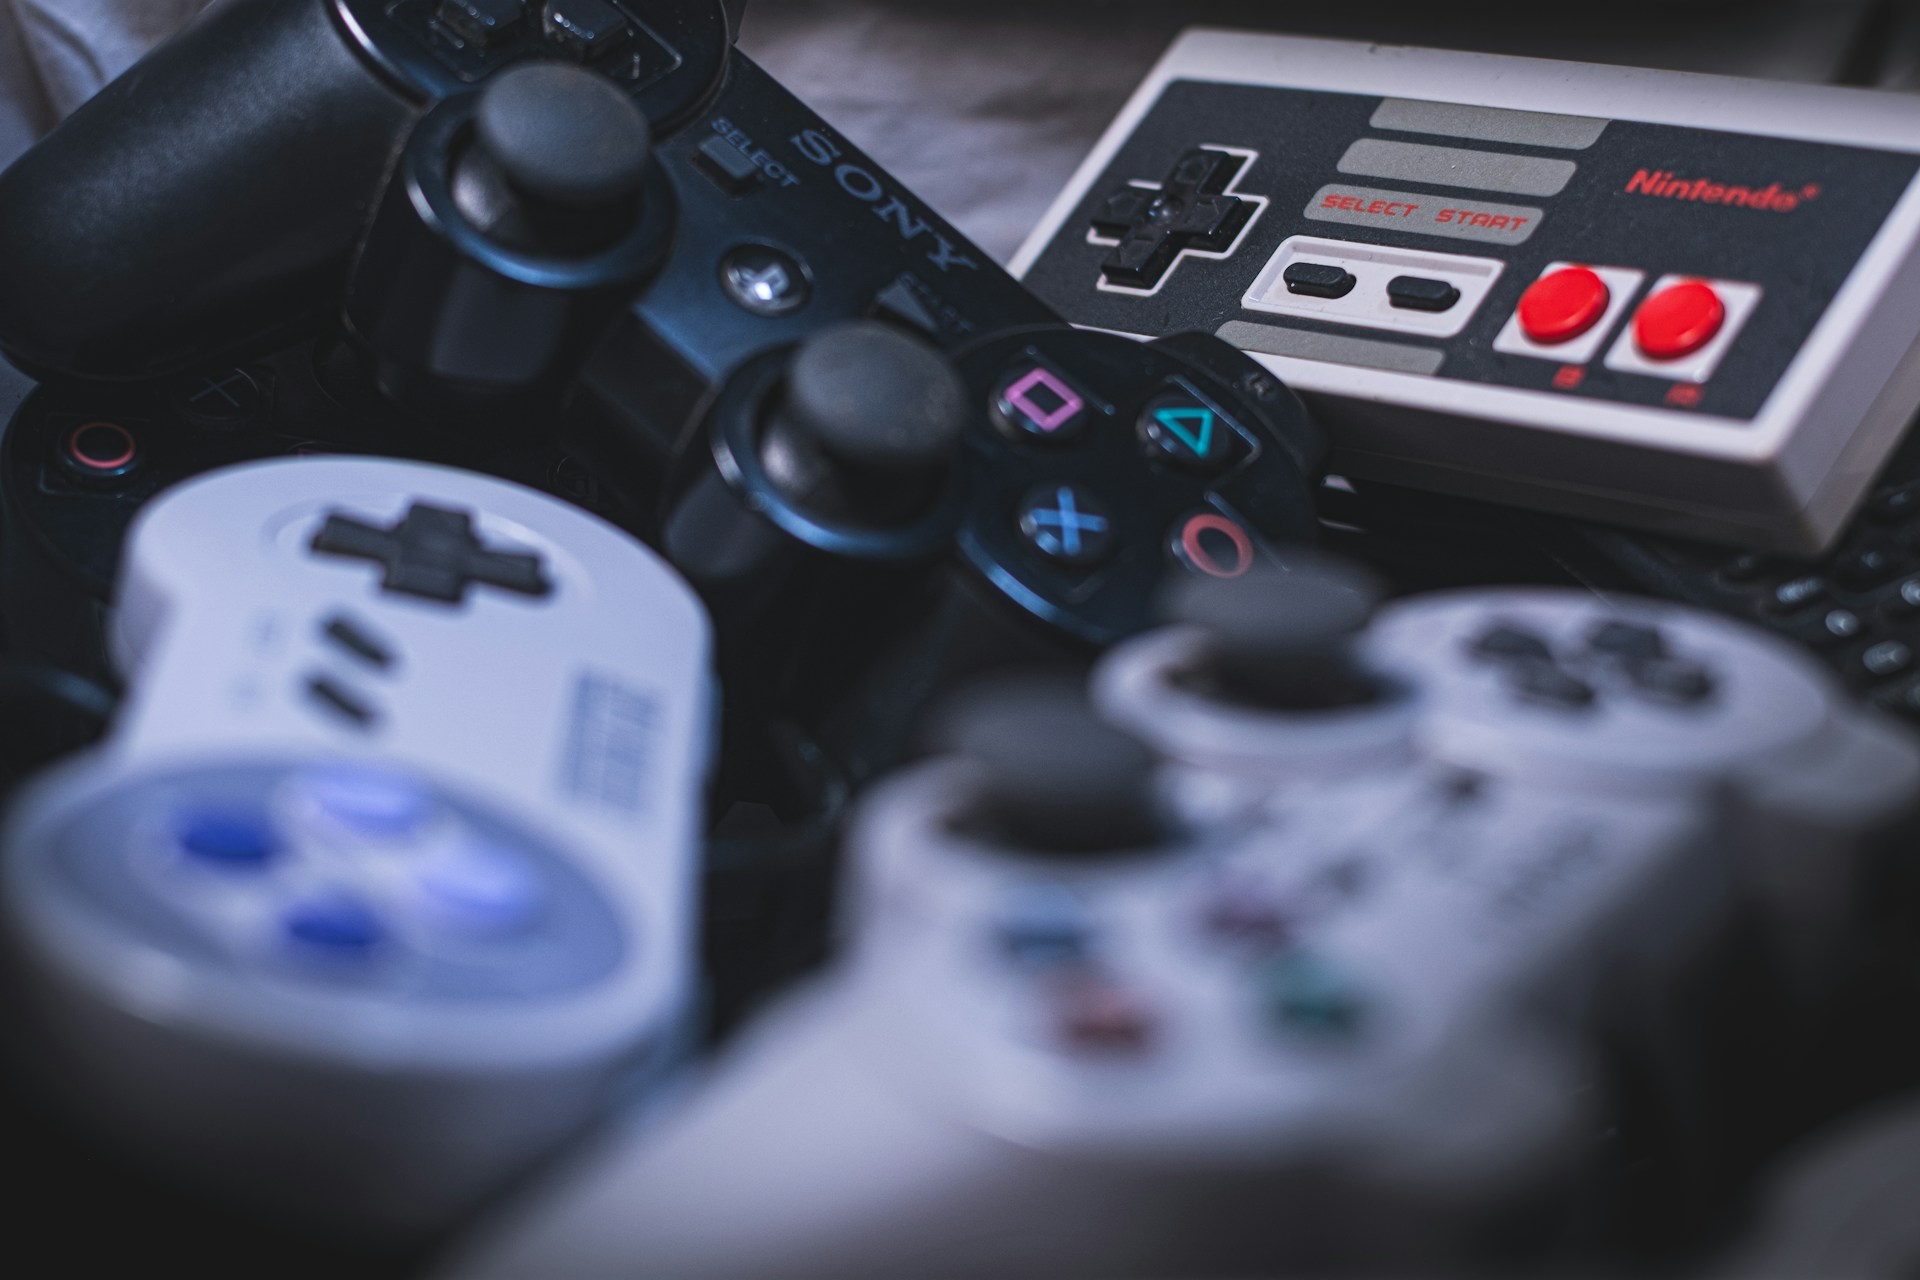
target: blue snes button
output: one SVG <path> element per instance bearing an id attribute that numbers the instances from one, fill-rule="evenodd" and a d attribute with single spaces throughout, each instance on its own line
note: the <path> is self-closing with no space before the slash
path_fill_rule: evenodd
<path id="1" fill-rule="evenodd" d="M 309 952 L 339 956 L 360 956 L 370 953 L 384 941 L 386 932 L 378 916 L 364 904 L 350 897 L 299 903 L 287 910 L 281 919 L 285 937 Z"/>
<path id="2" fill-rule="evenodd" d="M 181 815 L 176 834 L 179 849 L 195 861 L 232 869 L 262 868 L 280 852 L 281 844 L 273 827 L 263 815 L 231 811 L 196 811 Z"/>
<path id="3" fill-rule="evenodd" d="M 453 856 L 423 869 L 416 878 L 422 907 L 433 921 L 464 932 L 490 934 L 510 932 L 528 926 L 545 903 L 545 887 L 536 869 L 523 857 L 499 845 L 476 840 L 463 845 Z"/>
<path id="4" fill-rule="evenodd" d="M 312 811 L 353 833 L 370 839 L 393 840 L 404 839 L 426 824 L 435 812 L 435 796 L 425 787 L 402 774 L 370 767 L 338 766 L 309 770 L 298 777 L 295 787 Z"/>
<path id="5" fill-rule="evenodd" d="M 1039 966 L 1067 963 L 1083 959 L 1090 949 L 1094 930 L 1086 908 L 1079 896 L 1061 884 L 1024 887 L 1007 897 L 998 915 L 996 930 L 1002 948 L 1020 964 Z"/>

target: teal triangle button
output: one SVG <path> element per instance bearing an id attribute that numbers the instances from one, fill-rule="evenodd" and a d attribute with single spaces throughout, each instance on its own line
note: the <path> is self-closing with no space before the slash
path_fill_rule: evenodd
<path id="1" fill-rule="evenodd" d="M 1211 409 L 1199 408 L 1168 408 L 1157 411 L 1155 417 L 1158 422 L 1198 457 L 1203 459 L 1209 456 L 1215 425 L 1215 414 Z"/>

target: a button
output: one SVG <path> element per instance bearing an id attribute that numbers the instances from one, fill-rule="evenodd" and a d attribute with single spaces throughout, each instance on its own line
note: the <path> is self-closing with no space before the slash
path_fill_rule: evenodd
<path id="1" fill-rule="evenodd" d="M 587 60 L 603 57 L 625 46 L 634 37 L 635 31 L 622 13 L 604 0 L 547 0 L 544 25 L 549 41 L 563 51 L 578 59 Z"/>
<path id="2" fill-rule="evenodd" d="M 1883 686 L 1874 692 L 1871 699 L 1876 706 L 1889 713 L 1909 718 L 1920 718 L 1920 681 L 1908 680 L 1891 686 Z"/>
<path id="3" fill-rule="evenodd" d="M 1336 967 L 1309 954 L 1298 953 L 1277 957 L 1262 966 L 1257 976 L 1261 997 L 1270 1021 L 1280 1030 L 1313 1035 L 1348 1035 L 1360 1029 L 1365 1013 L 1365 1004 L 1349 980 Z"/>
<path id="4" fill-rule="evenodd" d="M 1106 559 L 1116 543 L 1112 521 L 1096 498 L 1087 489 L 1073 484 L 1044 485 L 1031 490 L 1021 504 L 1017 527 L 1030 545 L 1048 559 L 1075 568 L 1088 568 Z"/>
<path id="5" fill-rule="evenodd" d="M 1526 701 L 1567 710 L 1582 710 L 1591 707 L 1596 700 L 1596 692 L 1590 684 L 1552 664 L 1539 662 L 1528 662 L 1512 666 L 1507 673 L 1507 686 L 1514 695 Z"/>
<path id="6" fill-rule="evenodd" d="M 1351 293 L 1358 281 L 1353 274 L 1336 265 L 1301 261 L 1290 264 L 1284 272 L 1283 279 L 1289 292 L 1297 295 L 1327 299 L 1339 299 Z"/>
<path id="7" fill-rule="evenodd" d="M 1253 568 L 1257 556 L 1252 536 L 1236 521 L 1213 510 L 1190 514 L 1177 525 L 1172 538 L 1172 551 L 1177 561 L 1189 571 L 1217 579 L 1230 580 L 1242 577 Z"/>
<path id="8" fill-rule="evenodd" d="M 545 888 L 536 869 L 516 852 L 476 839 L 461 846 L 452 856 L 422 869 L 416 878 L 421 908 L 432 923 L 466 934 L 498 935 L 523 929 L 536 918 L 545 901 Z"/>
<path id="9" fill-rule="evenodd" d="M 185 379 L 174 388 L 171 402 L 175 411 L 193 425 L 205 430 L 220 432 L 238 431 L 259 425 L 265 415 L 266 395 L 259 381 L 246 370 L 234 368 L 217 374 Z"/>
<path id="10" fill-rule="evenodd" d="M 1869 547 L 1840 558 L 1833 571 L 1835 578 L 1844 585 L 1857 590 L 1866 590 L 1880 585 L 1899 575 L 1906 566 L 1906 558 L 1894 549 L 1885 547 Z"/>
<path id="11" fill-rule="evenodd" d="M 1499 662 L 1551 662 L 1553 658 L 1551 647 L 1544 638 L 1535 633 L 1510 624 L 1499 624 L 1478 636 L 1469 646 L 1472 655 L 1483 660 Z"/>
<path id="12" fill-rule="evenodd" d="M 1062 1040 L 1074 1050 L 1099 1053 L 1136 1053 L 1151 1046 L 1160 1023 L 1153 1009 L 1138 995 L 1123 985 L 1094 975 L 1078 975 L 1055 984 L 1050 994 L 1057 1027 Z"/>
<path id="13" fill-rule="evenodd" d="M 1635 342 L 1646 358 L 1660 361 L 1679 360 L 1703 350 L 1720 332 L 1727 318 L 1725 303 L 1711 286 L 1702 281 L 1687 281 L 1662 290 L 1642 305 L 1634 320 Z"/>
<path id="14" fill-rule="evenodd" d="M 1718 575 L 1726 584 L 1743 585 L 1755 582 L 1773 573 L 1781 563 L 1774 557 L 1758 554 L 1743 554 L 1724 564 L 1718 571 Z"/>
<path id="15" fill-rule="evenodd" d="M 386 939 L 386 931 L 379 917 L 367 906 L 356 899 L 340 898 L 298 904 L 287 910 L 282 919 L 282 928 L 287 938 L 312 953 L 347 958 L 361 957 L 377 949 Z"/>
<path id="16" fill-rule="evenodd" d="M 1827 612 L 1821 620 L 1817 638 L 1811 642 L 1818 644 L 1838 643 L 1856 638 L 1865 630 L 1864 620 L 1854 611 L 1846 609 L 1834 609 Z"/>
<path id="17" fill-rule="evenodd" d="M 1158 191 L 1127 185 L 1110 194 L 1092 218 L 1095 235 L 1119 241 L 1100 268 L 1104 279 L 1113 284 L 1142 289 L 1154 289 L 1184 250 L 1225 253 L 1251 218 L 1254 207 L 1248 201 L 1223 193 L 1244 166 L 1243 158 L 1205 147 L 1185 152 Z"/>
<path id="18" fill-rule="evenodd" d="M 792 255 L 770 246 L 745 243 L 730 250 L 720 262 L 720 279 L 723 290 L 735 304 L 756 315 L 767 317 L 784 316 L 804 306 L 811 296 L 811 281 L 805 264 Z"/>
<path id="19" fill-rule="evenodd" d="M 1901 583 L 1888 601 L 1882 606 L 1885 613 L 1892 617 L 1901 618 L 1920 616 L 1920 577 L 1912 577 Z"/>
<path id="20" fill-rule="evenodd" d="M 407 776 L 382 769 L 344 765 L 306 770 L 297 776 L 290 785 L 293 807 L 300 820 L 352 838 L 387 843 L 410 840 L 423 831 L 439 812 L 434 793 Z"/>
<path id="21" fill-rule="evenodd" d="M 483 51 L 504 43 L 519 31 L 525 20 L 526 0 L 442 0 L 434 15 L 440 26 L 459 40 Z"/>
<path id="22" fill-rule="evenodd" d="M 1517 314 L 1525 336 L 1537 345 L 1551 346 L 1569 342 L 1589 332 L 1605 315 L 1611 301 L 1611 291 L 1599 275 L 1587 267 L 1567 267 L 1544 276 L 1533 284 L 1522 297 Z"/>
<path id="23" fill-rule="evenodd" d="M 1211 476 L 1222 472 L 1247 453 L 1243 438 L 1218 411 L 1184 391 L 1168 391 L 1149 400 L 1138 420 L 1138 431 L 1152 455 L 1194 473 Z"/>
<path id="24" fill-rule="evenodd" d="M 1589 649 L 1608 657 L 1627 662 L 1645 662 L 1667 657 L 1667 646 L 1664 634 L 1657 627 L 1617 620 L 1609 620 L 1596 626 L 1588 636 Z"/>
<path id="25" fill-rule="evenodd" d="M 389 592 L 455 604 L 463 602 L 469 587 L 479 584 L 530 597 L 543 597 L 553 591 L 538 554 L 492 551 L 474 533 L 471 513 L 414 503 L 403 519 L 388 529 L 339 514 L 329 515 L 310 545 L 318 554 L 373 561 L 385 567 L 382 588 Z"/>
<path id="26" fill-rule="evenodd" d="M 118 423 L 103 420 L 79 424 L 63 434 L 57 453 L 58 459 L 67 471 L 80 478 L 95 481 L 115 480 L 132 474 L 141 464 L 143 452 L 139 441 L 132 431 Z"/>
<path id="27" fill-rule="evenodd" d="M 1258 883 L 1238 882 L 1219 885 L 1206 897 L 1201 914 L 1202 926 L 1207 933 L 1224 942 L 1261 948 L 1278 948 L 1290 941 L 1298 925 L 1297 912 L 1267 887 Z"/>
<path id="28" fill-rule="evenodd" d="M 737 197 L 755 190 L 762 185 L 762 172 L 748 155 L 723 136 L 715 136 L 706 140 L 698 149 L 695 156 L 696 166 L 726 194 Z"/>
<path id="29" fill-rule="evenodd" d="M 1629 670 L 1634 684 L 1642 693 L 1659 700 L 1680 705 L 1693 705 L 1709 699 L 1715 691 L 1716 683 L 1711 673 L 1699 664 L 1680 660 L 1662 658 L 1634 664 Z"/>
<path id="30" fill-rule="evenodd" d="M 1095 932 L 1088 912 L 1080 896 L 1064 886 L 1027 886 L 1012 893 L 1000 910 L 993 929 L 1000 947 L 1009 957 L 1023 965 L 1040 967 L 1083 961 L 1090 952 Z"/>
<path id="31" fill-rule="evenodd" d="M 335 614 L 328 618 L 321 628 L 322 636 L 342 650 L 370 666 L 384 670 L 392 667 L 396 661 L 391 647 L 379 640 L 363 625 L 343 614 Z"/>
<path id="32" fill-rule="evenodd" d="M 1920 516 L 1920 482 L 1887 490 L 1876 495 L 1868 508 L 1868 517 L 1876 523 L 1889 524 L 1903 523 Z"/>
<path id="33" fill-rule="evenodd" d="M 1915 654 L 1911 646 L 1899 641 L 1885 641 L 1870 647 L 1861 656 L 1861 666 L 1872 678 L 1883 679 L 1905 673 L 1913 666 Z"/>
<path id="34" fill-rule="evenodd" d="M 229 869 L 243 870 L 264 867 L 280 853 L 281 844 L 275 829 L 264 816 L 245 812 L 205 811 L 184 814 L 178 823 L 176 831 L 177 848 L 195 861 Z"/>
<path id="35" fill-rule="evenodd" d="M 1827 602 L 1831 594 L 1830 586 L 1824 579 L 1816 576 L 1803 576 L 1778 586 L 1767 599 L 1764 605 L 1768 612 L 1776 614 L 1787 614 L 1814 607 Z"/>
<path id="36" fill-rule="evenodd" d="M 1444 280 L 1412 276 L 1399 276 L 1389 282 L 1387 292 L 1391 305 L 1398 308 L 1438 313 L 1450 310 L 1460 301 L 1461 293 L 1457 287 Z"/>
<path id="37" fill-rule="evenodd" d="M 992 407 L 995 420 L 1005 429 L 1018 435 L 1061 442 L 1074 437 L 1088 424 L 1089 404 L 1088 397 L 1061 375 L 1038 363 L 1023 363 L 1002 379 L 993 398 Z"/>

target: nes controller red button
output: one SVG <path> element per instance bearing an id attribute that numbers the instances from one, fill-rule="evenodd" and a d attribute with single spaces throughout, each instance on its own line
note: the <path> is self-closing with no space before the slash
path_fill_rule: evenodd
<path id="1" fill-rule="evenodd" d="M 1603 279 L 1591 269 L 1584 267 L 1568 267 L 1544 276 L 1528 289 L 1521 301 L 1518 313 L 1522 329 L 1529 340 L 1542 345 L 1554 345 L 1569 342 L 1589 332 L 1607 312 L 1612 293 Z"/>
<path id="2" fill-rule="evenodd" d="M 1643 354 L 1652 360 L 1679 360 L 1701 351 L 1720 333 L 1727 319 L 1727 306 L 1714 288 L 1705 281 L 1680 282 L 1657 293 L 1641 307 L 1634 320 L 1635 341 Z"/>

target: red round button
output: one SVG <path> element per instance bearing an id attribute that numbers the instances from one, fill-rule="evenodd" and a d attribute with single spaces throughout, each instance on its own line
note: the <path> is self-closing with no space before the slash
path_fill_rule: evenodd
<path id="1" fill-rule="evenodd" d="M 1694 354 L 1709 344 L 1721 332 L 1726 320 L 1726 307 L 1717 292 L 1705 282 L 1696 280 L 1679 283 L 1657 293 L 1642 306 L 1634 321 L 1635 340 L 1642 353 L 1652 360 L 1678 360 Z"/>
<path id="2" fill-rule="evenodd" d="M 1521 298 L 1518 314 L 1521 327 L 1528 339 L 1542 345 L 1556 345 L 1571 341 L 1590 331 L 1606 313 L 1612 297 L 1608 286 L 1598 274 L 1586 267 L 1568 267 L 1550 273 L 1534 283 Z"/>

